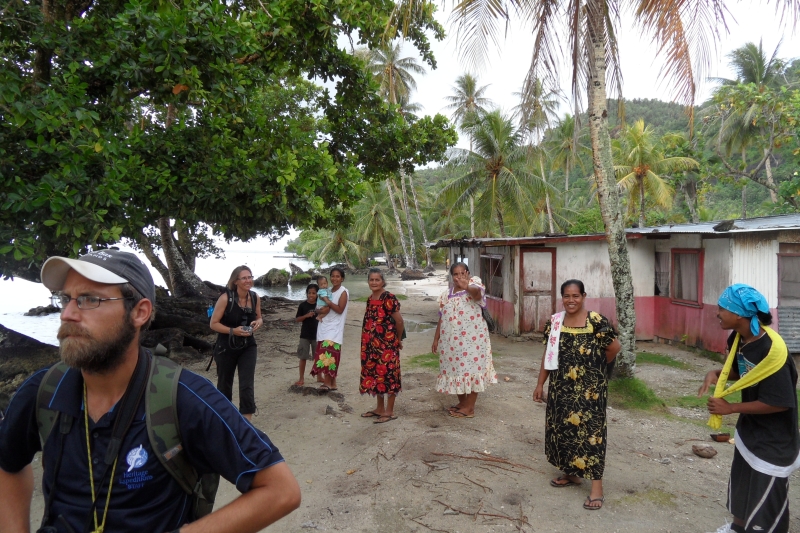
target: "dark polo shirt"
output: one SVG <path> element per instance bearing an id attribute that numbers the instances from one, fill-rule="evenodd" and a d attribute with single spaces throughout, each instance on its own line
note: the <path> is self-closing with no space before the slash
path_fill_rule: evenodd
<path id="1" fill-rule="evenodd" d="M 282 461 L 282 456 L 266 435 L 249 424 L 232 404 L 206 379 L 184 369 L 180 377 L 177 400 L 181 438 L 191 464 L 202 474 L 215 472 L 232 483 L 243 493 L 249 490 L 255 473 Z M 114 477 L 105 531 L 161 533 L 174 530 L 188 521 L 190 498 L 162 466 L 151 448 L 146 426 L 143 400 L 122 445 Z M 62 515 L 76 532 L 86 531 L 91 501 L 90 477 L 82 397 L 83 383 L 80 371 L 70 370 L 57 387 L 52 406 L 74 418 L 70 433 L 66 435 L 63 446 L 63 457 L 57 479 L 53 485 L 52 472 L 55 466 L 59 437 L 57 424 L 45 445 L 43 487 L 45 498 L 55 488 L 51 512 L 51 523 L 61 533 L 67 531 L 55 518 Z M 41 370 L 28 379 L 16 392 L 0 425 L 0 468 L 14 474 L 30 463 L 41 447 L 36 422 L 36 402 L 37 390 L 46 370 Z M 113 409 L 96 423 L 89 420 L 92 470 L 97 491 L 105 466 L 103 461 L 117 412 Z M 102 520 L 111 468 L 110 467 L 98 499 L 98 520 Z"/>

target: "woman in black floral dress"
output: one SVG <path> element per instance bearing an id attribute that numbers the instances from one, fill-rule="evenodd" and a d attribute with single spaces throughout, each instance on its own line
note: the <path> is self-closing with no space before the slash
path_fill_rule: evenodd
<path id="1" fill-rule="evenodd" d="M 401 391 L 400 354 L 404 325 L 400 310 L 400 305 L 396 297 L 385 289 L 386 284 L 382 271 L 378 269 L 370 269 L 368 276 L 368 284 L 372 292 L 368 299 L 362 328 L 360 393 L 377 397 L 377 404 L 375 409 L 362 414 L 362 418 L 376 417 L 375 423 L 384 423 L 397 419 L 393 412 L 396 396 Z"/>
<path id="2" fill-rule="evenodd" d="M 546 325 L 544 333 L 545 344 L 550 345 L 544 355 L 536 389 L 532 399 L 537 402 L 547 401 L 545 439 L 545 451 L 548 461 L 564 473 L 549 483 L 558 488 L 579 485 L 583 478 L 592 480 L 590 493 L 584 505 L 587 510 L 599 510 L 604 502 L 602 480 L 605 463 L 606 435 L 607 377 L 610 366 L 621 348 L 616 332 L 606 317 L 584 308 L 585 292 L 583 282 L 569 279 L 560 287 L 565 312 L 555 314 Z M 543 385 L 550 378 L 547 397 L 543 392 Z"/>

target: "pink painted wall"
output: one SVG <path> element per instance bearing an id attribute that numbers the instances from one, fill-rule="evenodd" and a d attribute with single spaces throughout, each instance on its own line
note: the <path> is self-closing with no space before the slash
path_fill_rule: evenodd
<path id="1" fill-rule="evenodd" d="M 653 326 L 654 322 L 654 297 L 635 297 L 636 321 L 636 336 L 637 340 L 652 340 L 654 336 Z M 615 326 L 617 325 L 616 308 L 616 302 L 615 298 L 609 297 L 604 298 L 586 298 L 585 303 L 585 308 L 599 313 L 608 318 Z M 556 303 L 557 311 L 563 311 L 563 306 L 560 299 Z"/>
<path id="2" fill-rule="evenodd" d="M 507 335 L 514 334 L 515 328 L 515 313 L 514 304 L 510 302 L 496 298 L 486 297 L 487 308 L 495 323 L 500 332 Z"/>
<path id="3" fill-rule="evenodd" d="M 720 329 L 716 305 L 705 304 L 700 308 L 674 304 L 666 297 L 655 296 L 651 297 L 635 297 L 635 304 L 637 320 L 636 327 L 636 340 L 651 340 L 655 337 L 684 343 L 688 345 L 719 353 L 725 353 L 729 331 Z M 615 298 L 587 298 L 585 305 L 587 309 L 596 311 L 607 317 L 616 325 Z M 773 317 L 777 317 L 777 309 L 770 309 Z M 559 311 L 564 309 L 559 300 L 557 307 Z"/>

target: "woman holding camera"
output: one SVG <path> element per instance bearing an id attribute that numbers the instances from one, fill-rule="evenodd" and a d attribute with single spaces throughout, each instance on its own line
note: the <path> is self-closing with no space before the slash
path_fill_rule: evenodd
<path id="1" fill-rule="evenodd" d="M 257 346 L 252 333 L 262 326 L 260 298 L 252 289 L 253 285 L 253 275 L 248 266 L 240 266 L 234 269 L 227 284 L 227 290 L 217 300 L 210 321 L 210 327 L 219 334 L 214 349 L 214 356 L 217 366 L 218 379 L 217 388 L 228 400 L 232 400 L 232 390 L 234 375 L 238 367 L 239 389 L 239 411 L 249 421 L 256 409 L 254 395 L 254 377 L 257 354 Z"/>

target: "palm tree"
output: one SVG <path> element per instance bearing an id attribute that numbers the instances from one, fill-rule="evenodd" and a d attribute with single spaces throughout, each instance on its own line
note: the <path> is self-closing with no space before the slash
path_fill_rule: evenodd
<path id="1" fill-rule="evenodd" d="M 357 243 L 353 241 L 346 228 L 340 227 L 331 231 L 313 231 L 304 242 L 301 249 L 303 254 L 307 256 L 309 260 L 316 264 L 330 263 L 344 261 L 348 268 L 356 268 L 353 262 L 355 258 L 361 265 L 365 257 L 365 250 Z"/>
<path id="2" fill-rule="evenodd" d="M 749 42 L 728 54 L 729 64 L 737 75 L 735 80 L 720 78 L 715 79 L 723 86 L 735 86 L 745 84 L 755 84 L 761 91 L 766 88 L 775 88 L 786 80 L 784 73 L 787 62 L 777 57 L 780 46 L 779 42 L 771 56 L 767 59 L 761 40 L 757 47 L 753 42 Z M 768 137 L 762 127 L 753 126 L 749 114 L 761 111 L 752 108 L 743 110 L 732 110 L 721 123 L 718 140 L 720 146 L 724 145 L 728 156 L 734 148 L 740 151 L 743 165 L 746 166 L 746 149 L 759 139 L 768 142 Z M 775 191 L 770 158 L 772 147 L 762 146 L 765 162 L 766 182 L 774 188 L 769 188 L 770 199 L 773 203 L 777 202 L 777 195 Z"/>
<path id="3" fill-rule="evenodd" d="M 380 94 L 391 104 L 397 105 L 402 101 L 408 102 L 411 92 L 416 89 L 416 82 L 412 74 L 425 74 L 425 69 L 419 64 L 415 56 L 402 57 L 402 45 L 399 41 L 395 44 L 388 43 L 366 53 L 368 60 L 367 68 L 373 74 L 380 85 Z"/>
<path id="4" fill-rule="evenodd" d="M 563 169 L 565 177 L 564 191 L 569 192 L 570 173 L 577 165 L 583 168 L 581 156 L 585 154 L 589 154 L 591 150 L 589 146 L 585 144 L 586 133 L 583 127 L 576 132 L 576 119 L 570 114 L 566 114 L 563 119 L 559 120 L 555 128 L 551 129 L 546 140 L 547 148 L 551 155 L 554 169 Z"/>
<path id="5" fill-rule="evenodd" d="M 394 221 L 389 215 L 388 197 L 380 193 L 380 187 L 376 184 L 367 184 L 364 195 L 355 205 L 352 210 L 354 218 L 351 227 L 358 242 L 373 249 L 379 245 L 384 252 L 390 272 L 395 270 L 395 266 L 391 259 L 390 250 L 387 241 L 391 243 L 394 226 Z"/>
<path id="6" fill-rule="evenodd" d="M 444 108 L 452 111 L 451 118 L 456 125 L 460 127 L 473 116 L 482 116 L 486 114 L 488 108 L 493 105 L 490 99 L 484 96 L 489 86 L 478 87 L 478 79 L 469 73 L 465 73 L 457 78 L 453 94 L 444 98 L 451 103 Z M 474 198 L 470 198 L 470 223 L 471 235 L 475 236 Z M 472 136 L 469 136 L 470 142 L 470 151 L 472 151 Z"/>
<path id="7" fill-rule="evenodd" d="M 451 163 L 466 168 L 466 173 L 455 179 L 442 190 L 442 201 L 455 208 L 466 205 L 470 197 L 475 197 L 475 210 L 477 217 L 496 218 L 500 236 L 507 236 L 503 213 L 508 213 L 519 220 L 524 219 L 527 213 L 531 212 L 531 195 L 541 192 L 545 187 L 541 180 L 530 168 L 529 150 L 524 141 L 525 133 L 521 128 L 515 127 L 513 121 L 498 111 L 492 111 L 479 120 L 464 125 L 474 140 L 474 151 L 454 150 Z"/>
<path id="8" fill-rule="evenodd" d="M 644 125 L 644 120 L 640 119 L 633 124 L 625 128 L 615 145 L 618 164 L 615 168 L 619 186 L 630 194 L 629 211 L 638 203 L 639 207 L 639 227 L 645 227 L 645 198 L 646 192 L 657 205 L 667 207 L 671 206 L 674 191 L 662 176 L 668 173 L 696 169 L 699 165 L 694 159 L 687 157 L 665 157 L 662 145 L 655 141 L 652 127 Z"/>
<path id="9" fill-rule="evenodd" d="M 493 105 L 491 100 L 485 96 L 489 86 L 478 87 L 478 81 L 476 77 L 469 73 L 465 73 L 457 78 L 454 86 L 452 88 L 454 93 L 444 98 L 450 103 L 444 108 L 451 111 L 451 117 L 454 123 L 459 126 L 473 114 L 482 115 Z"/>
<path id="10" fill-rule="evenodd" d="M 425 70 L 417 61 L 415 56 L 402 57 L 402 47 L 400 42 L 394 44 L 388 43 L 368 52 L 368 69 L 376 78 L 380 84 L 380 93 L 391 105 L 400 105 L 403 114 L 402 105 L 406 105 L 406 111 L 410 112 L 411 107 L 418 108 L 414 104 L 410 104 L 410 96 L 412 91 L 416 89 L 416 82 L 412 74 L 424 74 Z M 401 167 L 399 172 L 402 192 L 400 195 L 401 205 L 404 211 L 408 228 L 409 250 L 406 263 L 409 268 L 418 269 L 413 230 L 407 192 L 405 170 Z M 427 265 L 431 267 L 431 258 L 423 225 L 423 239 L 426 243 Z M 414 198 L 418 217 L 421 217 L 417 200 L 415 195 Z M 404 232 L 397 216 L 398 233 Z M 387 188 L 392 186 L 388 183 Z"/>
<path id="11" fill-rule="evenodd" d="M 522 91 L 513 93 L 521 102 L 513 108 L 514 117 L 518 120 L 522 128 L 533 137 L 534 142 L 538 142 L 539 136 L 551 123 L 557 112 L 561 98 L 559 90 L 547 89 L 539 78 L 530 81 L 530 86 L 524 86 Z"/>

